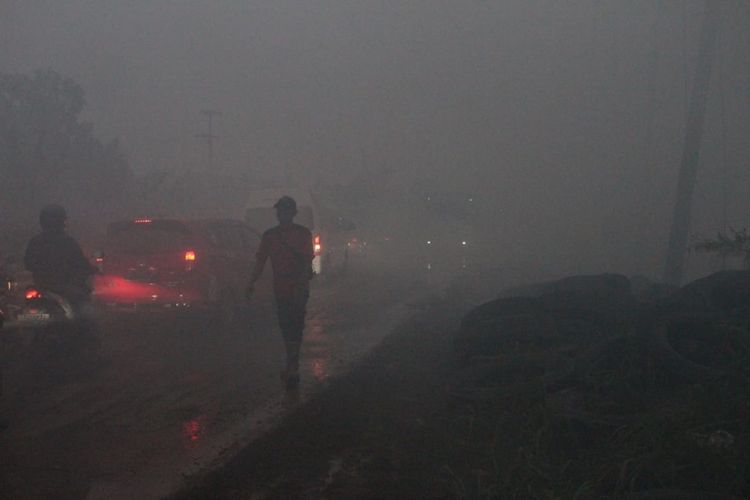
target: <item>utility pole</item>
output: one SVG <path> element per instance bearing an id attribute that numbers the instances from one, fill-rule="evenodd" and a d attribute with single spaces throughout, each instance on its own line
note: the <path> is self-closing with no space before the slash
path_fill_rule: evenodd
<path id="1" fill-rule="evenodd" d="M 724 0 L 706 0 L 700 47 L 688 111 L 684 143 L 671 229 L 665 265 L 664 278 L 667 283 L 677 285 L 681 282 L 684 272 L 684 262 L 691 223 L 691 206 L 697 171 L 712 68 L 721 18 L 721 6 Z"/>
<path id="2" fill-rule="evenodd" d="M 213 172 L 213 141 L 219 137 L 213 133 L 213 117 L 221 115 L 221 111 L 208 109 L 201 110 L 201 112 L 208 117 L 208 128 L 207 133 L 199 134 L 196 135 L 197 138 L 205 139 L 207 141 L 208 149 L 208 166 L 209 171 Z"/>

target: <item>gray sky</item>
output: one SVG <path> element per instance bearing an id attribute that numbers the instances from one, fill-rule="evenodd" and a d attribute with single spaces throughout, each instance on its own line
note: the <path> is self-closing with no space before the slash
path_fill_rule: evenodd
<path id="1" fill-rule="evenodd" d="M 316 180 L 346 179 L 365 165 L 384 165 L 409 172 L 410 178 L 436 178 L 447 186 L 464 186 L 496 199 L 503 211 L 502 238 L 537 243 L 517 252 L 542 257 L 550 244 L 573 271 L 582 245 L 590 247 L 588 258 L 594 267 L 647 272 L 660 264 L 680 158 L 685 106 L 685 75 L 693 70 L 702 10 L 699 0 L 527 0 L 319 1 L 3 0 L 0 4 L 0 71 L 23 72 L 50 67 L 78 81 L 88 94 L 86 115 L 101 138 L 119 137 L 136 172 L 159 168 L 196 169 L 205 164 L 205 145 L 193 137 L 207 127 L 199 110 L 214 107 L 224 113 L 218 120 L 217 161 L 226 172 L 250 169 L 266 176 L 302 171 Z M 742 227 L 748 212 L 746 172 L 750 70 L 750 4 L 728 1 L 706 131 L 702 169 L 696 194 L 696 230 L 711 234 L 721 228 L 720 208 L 724 186 L 729 185 L 729 223 Z M 719 83 L 724 90 L 726 135 L 721 126 Z M 726 145 L 728 175 L 723 175 L 722 148 Z"/>

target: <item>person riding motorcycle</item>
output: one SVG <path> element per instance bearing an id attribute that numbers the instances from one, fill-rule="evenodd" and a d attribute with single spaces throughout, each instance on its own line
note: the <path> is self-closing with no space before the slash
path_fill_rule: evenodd
<path id="1" fill-rule="evenodd" d="M 59 205 L 52 204 L 44 207 L 39 213 L 39 223 L 42 229 L 41 233 L 31 238 L 27 246 L 24 259 L 25 268 L 32 273 L 35 286 L 41 289 L 45 289 L 63 296 L 75 307 L 79 307 L 88 301 L 92 290 L 88 282 L 90 277 L 96 273 L 96 269 L 89 263 L 79 245 L 74 239 L 65 232 L 67 214 L 64 208 Z"/>

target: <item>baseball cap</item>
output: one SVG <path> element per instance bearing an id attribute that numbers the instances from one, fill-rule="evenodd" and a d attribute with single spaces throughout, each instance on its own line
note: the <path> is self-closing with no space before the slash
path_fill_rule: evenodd
<path id="1" fill-rule="evenodd" d="M 291 209 L 296 210 L 297 206 L 296 201 L 292 197 L 288 196 L 283 196 L 274 204 L 274 208 L 279 209 Z"/>

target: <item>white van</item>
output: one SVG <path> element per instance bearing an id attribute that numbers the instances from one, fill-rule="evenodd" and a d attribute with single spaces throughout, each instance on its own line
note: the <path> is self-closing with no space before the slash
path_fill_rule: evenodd
<path id="1" fill-rule="evenodd" d="M 340 233 L 337 228 L 342 226 L 337 220 L 327 225 L 324 211 L 315 202 L 312 196 L 302 190 L 286 189 L 272 189 L 252 192 L 245 212 L 244 221 L 261 234 L 268 229 L 277 225 L 276 212 L 273 206 L 283 195 L 291 196 L 297 203 L 297 214 L 295 222 L 308 228 L 313 233 L 313 245 L 315 256 L 313 262 L 313 271 L 319 275 L 345 271 L 348 259 L 348 252 L 347 241 L 342 240 Z"/>

